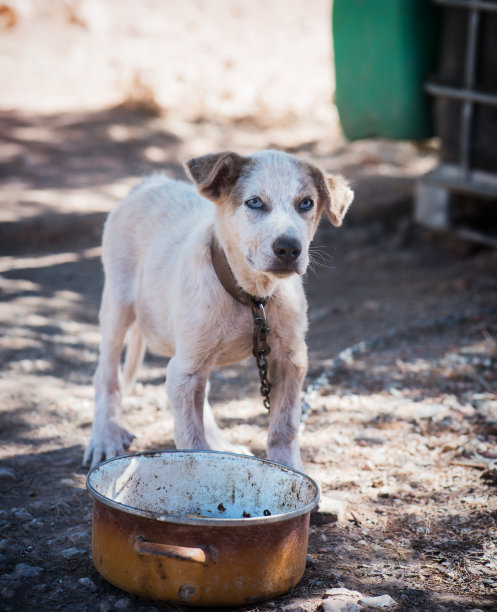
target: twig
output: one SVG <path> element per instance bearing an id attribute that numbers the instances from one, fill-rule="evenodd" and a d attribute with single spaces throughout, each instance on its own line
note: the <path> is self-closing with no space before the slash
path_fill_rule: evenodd
<path id="1" fill-rule="evenodd" d="M 488 331 L 485 327 L 481 331 L 483 336 L 492 347 L 492 352 L 497 352 L 497 342 L 493 337 Z"/>
<path id="2" fill-rule="evenodd" d="M 485 464 L 473 462 L 467 461 L 469 462 L 457 461 L 450 461 L 449 464 L 450 465 L 465 467 L 481 470 L 483 471 L 484 470 L 488 468 Z"/>

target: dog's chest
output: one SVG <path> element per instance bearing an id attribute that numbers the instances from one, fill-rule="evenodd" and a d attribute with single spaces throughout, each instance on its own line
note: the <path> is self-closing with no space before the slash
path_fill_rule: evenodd
<path id="1" fill-rule="evenodd" d="M 222 326 L 217 328 L 218 332 L 215 335 L 213 346 L 215 365 L 220 366 L 230 365 L 241 361 L 252 355 L 253 345 L 253 326 L 251 313 L 247 310 L 247 315 L 240 320 L 231 323 L 227 322 Z"/>
<path id="2" fill-rule="evenodd" d="M 231 309 L 220 309 L 216 311 L 211 311 L 209 317 L 195 317 L 187 322 L 178 320 L 167 311 L 163 311 L 160 319 L 154 318 L 153 313 L 141 302 L 137 314 L 139 325 L 147 345 L 152 352 L 166 356 L 173 357 L 178 351 L 196 356 L 202 360 L 211 361 L 213 366 L 223 366 L 235 364 L 247 358 L 252 354 L 253 346 L 253 317 L 250 309 L 243 306 L 237 306 Z"/>

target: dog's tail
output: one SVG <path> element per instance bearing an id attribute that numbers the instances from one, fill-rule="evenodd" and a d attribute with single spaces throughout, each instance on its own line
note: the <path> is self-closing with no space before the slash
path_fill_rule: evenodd
<path id="1" fill-rule="evenodd" d="M 130 327 L 128 332 L 126 353 L 121 384 L 123 394 L 127 394 L 131 389 L 136 380 L 137 373 L 144 357 L 146 346 L 140 330 L 136 322 Z"/>

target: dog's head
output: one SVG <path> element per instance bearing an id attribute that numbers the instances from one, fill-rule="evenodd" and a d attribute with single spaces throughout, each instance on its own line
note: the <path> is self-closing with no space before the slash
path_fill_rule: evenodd
<path id="1" fill-rule="evenodd" d="M 280 278 L 304 273 L 309 262 L 308 248 L 324 212 L 334 226 L 340 226 L 354 194 L 342 176 L 326 176 L 318 167 L 283 152 L 272 150 L 265 150 L 248 157 L 244 157 L 232 152 L 225 152 L 193 158 L 184 163 L 186 170 L 202 196 L 217 204 L 217 232 L 230 262 L 239 268 L 242 263 L 256 273 L 275 278 Z"/>

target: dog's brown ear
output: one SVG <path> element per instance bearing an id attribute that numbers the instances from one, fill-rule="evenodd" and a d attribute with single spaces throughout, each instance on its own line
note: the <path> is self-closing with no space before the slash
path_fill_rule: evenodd
<path id="1" fill-rule="evenodd" d="M 312 166 L 310 168 L 315 183 L 319 193 L 323 210 L 326 214 L 333 225 L 337 227 L 341 225 L 344 217 L 353 199 L 354 194 L 346 179 L 342 175 L 327 176 L 318 167 Z"/>
<path id="2" fill-rule="evenodd" d="M 232 152 L 227 151 L 193 158 L 186 161 L 184 166 L 187 173 L 195 184 L 201 195 L 215 202 L 218 202 L 228 195 L 236 182 L 244 165 L 248 160 L 244 157 Z"/>
<path id="3" fill-rule="evenodd" d="M 354 198 L 354 193 L 347 181 L 343 176 L 339 175 L 327 176 L 326 181 L 328 185 L 330 193 L 330 203 L 325 211 L 329 219 L 334 226 L 340 226 L 347 211 Z"/>

